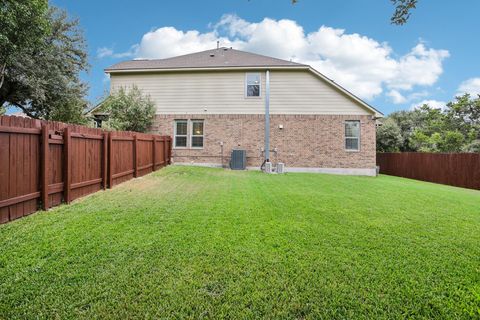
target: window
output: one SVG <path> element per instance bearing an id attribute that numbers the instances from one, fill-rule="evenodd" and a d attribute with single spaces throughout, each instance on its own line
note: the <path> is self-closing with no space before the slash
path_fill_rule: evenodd
<path id="1" fill-rule="evenodd" d="M 247 73 L 246 76 L 246 97 L 260 97 L 261 91 L 261 77 L 260 73 Z"/>
<path id="2" fill-rule="evenodd" d="M 189 120 L 185 119 L 183 120 L 175 120 L 174 125 L 174 148 L 204 148 L 204 120 Z"/>
<path id="3" fill-rule="evenodd" d="M 191 123 L 192 130 L 191 133 L 191 147 L 194 148 L 203 148 L 204 132 L 204 124 L 203 120 L 192 120 Z"/>
<path id="4" fill-rule="evenodd" d="M 188 123 L 188 121 L 186 120 L 176 120 L 175 123 L 175 128 L 174 132 L 175 138 L 174 136 L 175 147 L 178 148 L 186 148 L 187 146 Z"/>
<path id="5" fill-rule="evenodd" d="M 346 121 L 345 124 L 345 149 L 348 151 L 358 151 L 360 146 L 360 121 Z"/>

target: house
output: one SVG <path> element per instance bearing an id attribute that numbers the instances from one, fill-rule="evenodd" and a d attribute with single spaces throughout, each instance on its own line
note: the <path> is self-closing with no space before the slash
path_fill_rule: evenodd
<path id="1" fill-rule="evenodd" d="M 247 166 L 259 168 L 266 158 L 274 164 L 278 162 L 284 163 L 287 171 L 298 171 L 366 175 L 376 175 L 376 152 L 375 129 L 376 119 L 383 116 L 380 112 L 316 70 L 307 65 L 227 48 L 219 48 L 211 50 L 164 59 L 123 61 L 104 70 L 110 75 L 112 92 L 121 87 L 137 86 L 154 101 L 157 109 L 155 123 L 151 131 L 160 134 L 173 136 L 173 162 L 187 164 L 191 163 L 212 166 L 228 166 L 232 149 L 246 149 Z"/>
<path id="2" fill-rule="evenodd" d="M 102 128 L 103 122 L 104 122 L 108 121 L 109 115 L 109 113 L 102 109 L 103 104 L 105 101 L 105 99 L 102 99 L 101 101 L 91 108 L 90 108 L 85 112 L 85 116 L 89 119 L 91 120 L 91 124 L 96 128 Z"/>

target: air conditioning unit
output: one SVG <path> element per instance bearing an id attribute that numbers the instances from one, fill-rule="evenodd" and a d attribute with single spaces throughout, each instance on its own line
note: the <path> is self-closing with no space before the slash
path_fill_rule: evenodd
<path id="1" fill-rule="evenodd" d="M 231 154 L 230 167 L 233 170 L 245 170 L 246 168 L 246 150 L 237 149 L 233 149 Z"/>
<path id="2" fill-rule="evenodd" d="M 273 173 L 273 166 L 271 162 L 265 162 L 264 167 L 264 172 L 267 173 Z"/>
<path id="3" fill-rule="evenodd" d="M 280 174 L 284 173 L 285 171 L 285 167 L 284 163 L 277 163 L 276 170 L 277 173 Z"/>

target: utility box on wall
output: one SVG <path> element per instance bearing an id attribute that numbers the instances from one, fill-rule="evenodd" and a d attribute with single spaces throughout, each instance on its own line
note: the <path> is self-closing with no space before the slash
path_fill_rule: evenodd
<path id="1" fill-rule="evenodd" d="M 236 149 L 232 151 L 230 163 L 230 168 L 233 170 L 245 170 L 246 168 L 246 150 Z"/>

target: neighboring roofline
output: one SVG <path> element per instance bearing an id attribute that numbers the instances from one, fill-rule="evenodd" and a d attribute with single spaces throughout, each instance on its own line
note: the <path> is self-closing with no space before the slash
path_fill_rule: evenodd
<path id="1" fill-rule="evenodd" d="M 91 114 L 97 109 L 101 107 L 106 100 L 106 99 L 107 98 L 103 99 L 90 109 L 85 112 L 84 114 L 86 115 Z"/>
<path id="2" fill-rule="evenodd" d="M 369 111 L 374 113 L 375 118 L 382 118 L 384 114 L 349 91 L 331 79 L 327 77 L 309 65 L 305 65 L 299 64 L 300 65 L 284 66 L 232 66 L 210 67 L 198 67 L 194 68 L 190 67 L 182 68 L 141 68 L 119 69 L 104 69 L 105 73 L 109 74 L 114 73 L 152 73 L 175 72 L 204 71 L 214 71 L 237 70 L 304 70 L 309 71 L 323 80 L 356 102 Z M 98 108 L 103 102 L 103 101 L 89 111 L 91 112 Z"/>

